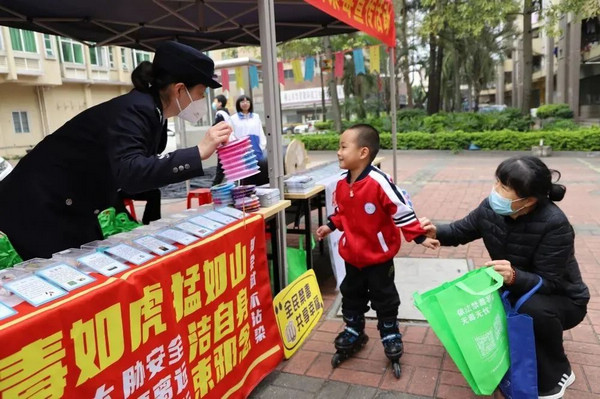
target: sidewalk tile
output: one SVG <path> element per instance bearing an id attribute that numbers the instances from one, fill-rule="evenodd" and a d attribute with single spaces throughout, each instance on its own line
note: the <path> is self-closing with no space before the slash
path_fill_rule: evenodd
<path id="1" fill-rule="evenodd" d="M 352 385 L 349 390 L 346 397 L 348 399 L 373 399 L 377 393 L 376 389 L 363 386 Z"/>
<path id="2" fill-rule="evenodd" d="M 342 320 L 338 320 L 324 320 L 320 325 L 318 328 L 319 331 L 323 331 L 337 334 L 343 330 L 344 324 Z"/>
<path id="3" fill-rule="evenodd" d="M 296 353 L 287 361 L 283 362 L 285 365 L 282 371 L 289 373 L 298 374 L 305 374 L 313 362 L 319 354 L 319 352 L 305 350 L 301 350 Z"/>
<path id="4" fill-rule="evenodd" d="M 351 357 L 340 364 L 338 367 L 352 370 L 368 372 L 377 373 L 383 374 L 390 362 L 386 359 L 374 360 L 362 359 L 355 357 Z"/>
<path id="5" fill-rule="evenodd" d="M 321 389 L 315 399 L 345 399 L 350 386 L 349 384 L 335 381 L 326 381 Z"/>
<path id="6" fill-rule="evenodd" d="M 369 386 L 374 387 L 378 387 L 380 382 L 382 378 L 382 375 L 373 373 L 357 371 L 348 369 L 340 368 L 336 368 L 331 374 L 330 379 L 333 380 L 344 382 L 351 384 L 357 384 Z"/>
<path id="7" fill-rule="evenodd" d="M 586 365 L 582 366 L 584 371 L 584 373 L 590 386 L 590 388 L 593 393 L 600 394 L 600 367 L 598 367 L 598 361 L 594 366 L 591 365 Z"/>
<path id="8" fill-rule="evenodd" d="M 456 386 L 460 386 L 467 387 L 469 386 L 467 382 L 461 373 L 444 370 L 442 370 L 440 377 L 440 384 L 444 384 Z"/>
<path id="9" fill-rule="evenodd" d="M 417 367 L 412 377 L 407 391 L 410 393 L 420 395 L 433 396 L 435 391 L 439 374 L 439 371 L 434 369 L 419 367 Z"/>
<path id="10" fill-rule="evenodd" d="M 401 362 L 404 364 L 435 369 L 440 369 L 442 362 L 442 358 L 440 357 L 429 356 L 412 354 L 410 353 L 406 353 L 401 357 Z"/>
<path id="11" fill-rule="evenodd" d="M 331 364 L 332 354 L 320 353 L 310 366 L 305 374 L 308 376 L 327 379 L 333 370 Z"/>
<path id="12" fill-rule="evenodd" d="M 406 392 L 408 388 L 408 385 L 415 371 L 415 367 L 406 365 L 402 365 L 402 371 L 401 378 L 397 379 L 394 375 L 391 367 L 387 370 L 383 377 L 380 387 L 381 389 L 398 391 L 402 392 Z"/>
<path id="13" fill-rule="evenodd" d="M 428 328 L 427 326 L 407 326 L 406 330 L 404 333 L 402 338 L 404 342 L 424 343 L 425 336 L 427 332 Z"/>

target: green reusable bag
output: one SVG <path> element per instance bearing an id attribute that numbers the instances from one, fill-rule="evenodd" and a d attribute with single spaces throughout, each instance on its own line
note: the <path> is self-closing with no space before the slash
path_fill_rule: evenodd
<path id="1" fill-rule="evenodd" d="M 124 212 L 117 214 L 114 207 L 110 207 L 99 213 L 98 219 L 104 238 L 111 236 L 118 233 L 130 231 L 137 227 L 139 227 L 141 224 L 130 220 L 128 215 Z"/>
<path id="2" fill-rule="evenodd" d="M 0 269 L 4 269 L 12 266 L 23 261 L 14 248 L 10 242 L 8 238 L 4 233 L 0 232 Z"/>
<path id="3" fill-rule="evenodd" d="M 300 276 L 307 271 L 307 257 L 306 252 L 304 248 L 304 236 L 300 236 L 298 248 L 286 247 L 286 255 L 288 267 L 288 284 L 290 284 L 294 281 Z M 315 245 L 314 239 L 311 235 L 311 248 L 314 249 Z"/>
<path id="4" fill-rule="evenodd" d="M 415 306 L 421 311 L 475 393 L 479 395 L 488 395 L 492 394 L 507 371 L 510 364 L 505 312 L 498 290 L 503 285 L 503 277 L 489 267 L 474 270 L 454 280 L 422 294 L 413 293 Z"/>

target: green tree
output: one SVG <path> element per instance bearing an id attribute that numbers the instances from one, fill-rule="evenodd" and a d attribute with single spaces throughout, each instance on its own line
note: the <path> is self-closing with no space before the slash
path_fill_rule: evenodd
<path id="1" fill-rule="evenodd" d="M 436 113 L 440 108 L 442 85 L 442 75 L 444 55 L 445 50 L 451 48 L 456 41 L 464 39 L 475 40 L 486 28 L 501 26 L 508 17 L 518 11 L 518 6 L 516 0 L 501 0 L 497 1 L 483 0 L 420 0 L 425 14 L 421 30 L 421 36 L 429 40 L 429 71 L 428 113 Z M 454 48 L 456 52 L 460 48 Z"/>

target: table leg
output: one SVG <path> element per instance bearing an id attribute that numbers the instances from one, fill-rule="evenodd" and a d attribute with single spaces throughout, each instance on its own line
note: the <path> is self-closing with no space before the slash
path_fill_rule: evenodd
<path id="1" fill-rule="evenodd" d="M 271 247 L 273 266 L 273 273 L 271 277 L 273 282 L 273 297 L 281 290 L 280 279 L 280 269 L 278 253 L 278 245 L 277 222 L 277 218 L 271 218 L 268 222 L 269 230 L 271 237 Z"/>
<path id="2" fill-rule="evenodd" d="M 318 203 L 318 217 L 319 227 L 323 225 L 324 224 L 323 211 L 323 205 L 325 201 L 324 191 L 322 194 L 317 197 Z M 319 249 L 321 256 L 324 252 L 324 241 L 322 240 L 320 241 L 319 242 Z"/>
<path id="3" fill-rule="evenodd" d="M 312 232 L 311 221 L 311 201 L 309 197 L 306 201 L 305 216 L 305 243 L 307 263 L 307 269 L 313 269 L 312 243 L 311 236 Z"/>

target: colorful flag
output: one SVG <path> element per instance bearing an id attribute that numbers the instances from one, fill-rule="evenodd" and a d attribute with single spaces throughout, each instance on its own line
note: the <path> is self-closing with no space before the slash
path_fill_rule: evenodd
<path id="1" fill-rule="evenodd" d="M 314 77 L 315 60 L 314 57 L 307 57 L 305 60 L 305 67 L 304 80 L 307 81 L 312 81 Z"/>
<path id="2" fill-rule="evenodd" d="M 360 49 L 354 49 L 353 51 L 353 55 L 355 70 L 355 75 L 359 75 L 361 73 L 365 74 L 366 73 L 364 59 L 363 50 L 362 48 Z"/>
<path id="3" fill-rule="evenodd" d="M 235 69 L 236 83 L 237 89 L 244 89 L 245 87 L 245 81 L 242 67 L 236 67 Z"/>
<path id="4" fill-rule="evenodd" d="M 334 65 L 335 71 L 334 70 L 335 75 L 334 75 L 337 79 L 339 76 L 339 78 L 343 77 L 344 71 L 344 53 L 341 51 L 335 53 L 335 67 Z"/>
<path id="5" fill-rule="evenodd" d="M 294 78 L 295 83 L 301 83 L 303 80 L 302 69 L 301 64 L 301 60 L 297 59 L 292 61 L 292 66 Z"/>
<path id="6" fill-rule="evenodd" d="M 279 82 L 281 85 L 285 85 L 285 79 L 284 70 L 284 66 L 282 61 L 280 61 L 277 63 L 278 73 L 278 78 Z"/>
<path id="7" fill-rule="evenodd" d="M 370 46 L 369 50 L 370 64 L 370 68 L 371 72 L 380 72 L 380 45 Z"/>
<path id="8" fill-rule="evenodd" d="M 222 69 L 221 72 L 221 82 L 223 90 L 229 91 L 230 90 L 229 81 L 229 73 L 228 69 Z"/>
<path id="9" fill-rule="evenodd" d="M 259 80 L 257 67 L 255 65 L 251 65 L 250 67 L 249 65 L 250 84 L 251 88 L 255 88 L 259 87 Z"/>

